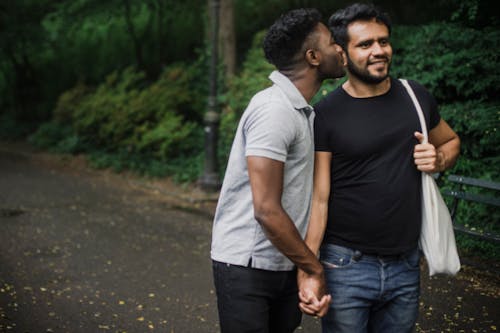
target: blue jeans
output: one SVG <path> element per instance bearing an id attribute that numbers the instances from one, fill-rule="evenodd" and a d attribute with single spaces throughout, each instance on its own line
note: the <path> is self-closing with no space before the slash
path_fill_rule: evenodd
<path id="1" fill-rule="evenodd" d="M 328 290 L 332 297 L 330 308 L 326 316 L 322 318 L 322 333 L 364 333 L 368 332 L 387 333 L 404 333 L 413 331 L 418 314 L 418 303 L 420 287 L 420 273 L 419 264 L 420 254 L 417 248 L 403 255 L 397 256 L 383 256 L 369 255 L 344 247 L 331 244 L 326 244 L 321 247 L 320 258 L 324 266 Z"/>
<path id="2" fill-rule="evenodd" d="M 297 271 L 269 271 L 233 265 L 212 261 L 214 280 L 216 289 L 220 328 L 222 333 L 292 333 L 300 324 L 302 317 L 298 305 Z"/>

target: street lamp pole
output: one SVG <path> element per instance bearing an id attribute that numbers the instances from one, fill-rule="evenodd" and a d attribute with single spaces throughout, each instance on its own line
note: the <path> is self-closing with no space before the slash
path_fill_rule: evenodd
<path id="1" fill-rule="evenodd" d="M 211 24 L 212 28 L 211 55 L 209 84 L 208 109 L 204 116 L 205 150 L 205 156 L 204 173 L 199 181 L 202 188 L 206 190 L 213 191 L 218 190 L 221 184 L 218 174 L 217 151 L 218 131 L 219 119 L 220 117 L 217 111 L 217 77 L 218 55 L 218 42 L 219 16 L 220 0 L 211 0 L 210 2 L 212 13 L 212 20 Z"/>

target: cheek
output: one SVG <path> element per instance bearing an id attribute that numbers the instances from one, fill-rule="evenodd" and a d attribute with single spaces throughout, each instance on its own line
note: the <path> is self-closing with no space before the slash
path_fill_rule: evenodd
<path id="1" fill-rule="evenodd" d="M 352 54 L 352 53 L 347 56 L 346 59 L 347 59 L 353 64 L 358 65 L 356 66 L 361 66 L 367 63 L 368 59 L 368 57 L 358 52 L 359 53 Z"/>
<path id="2" fill-rule="evenodd" d="M 392 57 L 393 50 L 391 44 L 386 44 L 388 45 L 382 46 L 381 51 L 387 56 Z"/>
<path id="3" fill-rule="evenodd" d="M 348 53 L 346 53 L 347 57 L 353 62 L 358 62 L 358 63 L 366 61 L 369 57 L 370 55 L 370 51 L 357 48 L 352 50 L 351 51 L 350 49 Z"/>

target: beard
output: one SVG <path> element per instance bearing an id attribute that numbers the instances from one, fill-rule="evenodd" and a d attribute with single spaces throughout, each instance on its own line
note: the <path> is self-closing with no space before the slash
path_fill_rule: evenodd
<path id="1" fill-rule="evenodd" d="M 320 64 L 319 68 L 318 75 L 321 80 L 332 79 L 336 79 L 345 76 L 346 72 L 343 65 L 341 56 L 337 55 L 336 57 L 331 57 L 329 62 L 325 62 L 324 64 Z"/>
<path id="2" fill-rule="evenodd" d="M 334 70 L 324 71 L 322 72 L 321 70 L 318 74 L 319 78 L 321 81 L 329 79 L 337 79 L 342 77 L 345 76 L 346 72 L 343 67 L 342 65 L 337 65 Z"/>
<path id="3" fill-rule="evenodd" d="M 373 75 L 366 69 L 361 68 L 356 66 L 351 60 L 347 54 L 347 68 L 350 74 L 358 79 L 363 82 L 369 84 L 376 84 L 380 83 L 386 79 L 389 75 L 390 65 L 390 61 L 386 58 L 388 65 L 387 72 L 383 75 L 377 76 Z"/>

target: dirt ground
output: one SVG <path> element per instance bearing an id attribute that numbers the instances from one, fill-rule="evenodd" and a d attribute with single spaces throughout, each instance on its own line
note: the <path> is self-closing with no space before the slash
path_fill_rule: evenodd
<path id="1" fill-rule="evenodd" d="M 2 142 L 0 146 L 0 318 L 0 332 L 194 332 L 218 332 L 218 327 L 209 256 L 211 224 L 218 193 L 205 193 L 194 185 L 178 185 L 167 179 L 146 179 L 127 173 L 116 174 L 108 170 L 89 169 L 84 156 L 61 156 L 40 152 L 24 144 Z M 440 276 L 429 278 L 424 260 L 422 264 L 422 292 L 417 332 L 496 332 L 500 323 L 500 291 L 499 262 L 467 257 L 459 274 L 455 277 Z M 305 317 L 299 332 L 320 332 L 320 326 L 316 319 Z"/>

